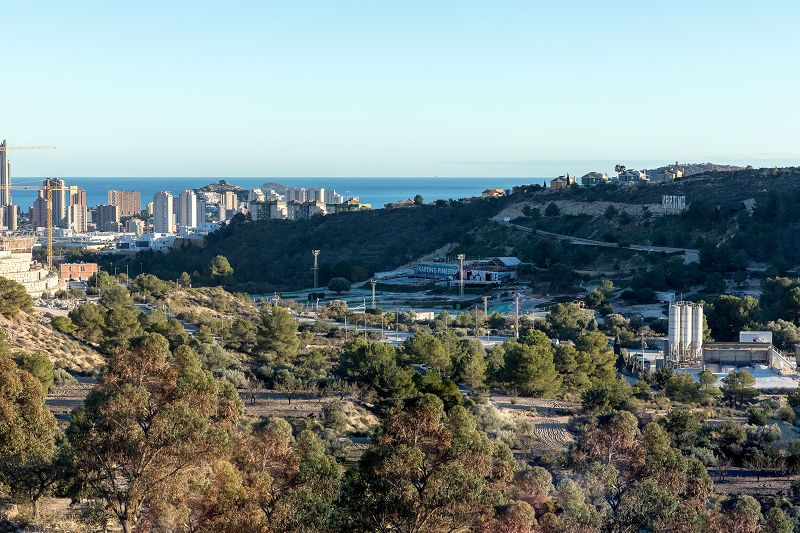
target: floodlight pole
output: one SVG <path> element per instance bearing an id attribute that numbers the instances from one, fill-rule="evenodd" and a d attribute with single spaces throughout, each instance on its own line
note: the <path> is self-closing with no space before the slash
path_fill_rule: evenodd
<path id="1" fill-rule="evenodd" d="M 459 293 L 460 301 L 463 305 L 464 289 L 464 264 L 465 254 L 458 254 L 457 258 L 459 262 Z"/>
<path id="2" fill-rule="evenodd" d="M 318 287 L 318 258 L 320 251 L 317 249 L 312 251 L 314 261 L 313 265 L 314 283 L 314 289 L 316 290 Z"/>

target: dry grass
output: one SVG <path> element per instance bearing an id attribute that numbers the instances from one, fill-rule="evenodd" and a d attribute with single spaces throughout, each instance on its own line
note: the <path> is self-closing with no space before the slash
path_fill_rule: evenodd
<path id="1" fill-rule="evenodd" d="M 250 393 L 246 391 L 240 391 L 240 395 L 248 415 L 261 418 L 271 417 L 296 418 L 314 418 L 321 422 L 322 418 L 322 409 L 326 402 L 333 400 L 333 397 L 322 398 L 301 393 L 294 395 L 290 401 L 286 394 L 274 390 L 258 389 L 254 391 L 255 401 L 251 399 Z M 343 403 L 344 413 L 347 419 L 347 426 L 343 431 L 348 432 L 369 432 L 378 426 L 379 420 L 375 415 L 362 406 L 357 404 L 351 400 L 345 399 Z"/>
<path id="2" fill-rule="evenodd" d="M 216 320 L 225 319 L 229 320 L 239 318 L 258 318 L 259 310 L 251 300 L 244 298 L 240 298 L 219 287 L 205 287 L 201 288 L 180 289 L 171 293 L 167 299 L 171 311 L 178 315 L 189 316 L 195 314 L 204 314 Z"/>
<path id="3" fill-rule="evenodd" d="M 42 314 L 21 312 L 11 318 L 0 315 L 0 327 L 6 332 L 11 349 L 32 352 L 42 352 L 48 354 L 56 368 L 62 368 L 75 373 L 92 374 L 104 364 L 103 356 L 95 350 L 82 344 L 51 327 L 47 318 Z"/>

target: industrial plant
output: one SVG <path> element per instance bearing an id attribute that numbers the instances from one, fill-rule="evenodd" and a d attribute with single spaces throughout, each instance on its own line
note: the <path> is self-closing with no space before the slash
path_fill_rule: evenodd
<path id="1" fill-rule="evenodd" d="M 632 363 L 632 367 L 642 372 L 653 372 L 664 366 L 696 375 L 707 369 L 721 379 L 735 369 L 746 369 L 755 379 L 755 387 L 761 389 L 796 389 L 800 383 L 800 375 L 798 371 L 798 354 L 785 355 L 774 345 L 771 331 L 740 331 L 738 342 L 704 342 L 704 332 L 705 324 L 702 304 L 682 301 L 669 304 L 667 337 L 659 340 L 664 349 L 649 349 L 645 348 L 624 350 L 623 355 Z"/>

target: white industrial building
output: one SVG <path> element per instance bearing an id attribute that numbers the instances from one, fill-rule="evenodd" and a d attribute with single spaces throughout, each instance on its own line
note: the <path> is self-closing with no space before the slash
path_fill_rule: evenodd
<path id="1" fill-rule="evenodd" d="M 768 331 L 741 331 L 738 342 L 703 342 L 703 331 L 704 325 L 702 304 L 681 301 L 670 304 L 668 331 L 664 352 L 664 363 L 677 370 L 689 372 L 696 376 L 704 369 L 708 369 L 720 380 L 733 370 L 742 369 L 752 374 L 756 381 L 755 387 L 761 389 L 797 389 L 800 377 L 797 371 L 797 361 L 782 354 L 772 343 L 772 334 Z M 656 368 L 657 364 L 657 355 L 654 359 L 652 354 L 641 354 L 642 367 Z"/>

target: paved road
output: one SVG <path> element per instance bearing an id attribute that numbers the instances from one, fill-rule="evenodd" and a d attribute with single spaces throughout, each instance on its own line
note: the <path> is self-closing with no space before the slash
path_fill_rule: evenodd
<path id="1" fill-rule="evenodd" d="M 573 244 L 614 248 L 624 248 L 639 251 L 674 254 L 679 253 L 683 254 L 685 263 L 699 262 L 699 250 L 683 248 L 646 245 L 635 245 L 621 246 L 617 243 L 584 238 L 550 232 L 507 222 L 501 221 L 503 225 L 529 233 L 535 233 L 540 235 L 547 236 L 561 240 L 567 241 Z"/>

